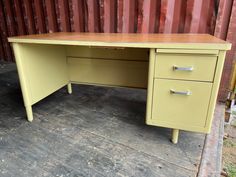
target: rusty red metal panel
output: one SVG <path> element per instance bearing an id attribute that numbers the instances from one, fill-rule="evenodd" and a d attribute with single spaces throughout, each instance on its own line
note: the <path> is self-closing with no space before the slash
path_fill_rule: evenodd
<path id="1" fill-rule="evenodd" d="M 104 0 L 104 32 L 110 32 L 108 33 L 115 32 L 116 32 L 116 1 L 114 0 Z"/>
<path id="2" fill-rule="evenodd" d="M 211 0 L 194 0 L 194 2 L 192 14 L 192 18 L 190 28 L 190 32 L 193 33 L 206 33 L 207 31 L 207 27 L 208 15 L 209 13 Z"/>
<path id="3" fill-rule="evenodd" d="M 135 31 L 135 15 L 136 5 L 136 1 L 134 0 L 125 0 L 123 3 L 123 25 L 122 32 L 125 33 L 134 33 Z"/>
<path id="4" fill-rule="evenodd" d="M 74 13 L 73 14 L 73 9 L 72 4 L 73 6 L 72 1 L 73 0 L 68 0 L 69 15 L 70 24 L 70 28 L 71 32 L 75 32 L 74 27 L 73 15 Z"/>
<path id="5" fill-rule="evenodd" d="M 168 0 L 167 5 L 167 13 L 165 21 L 164 32 L 165 33 L 177 33 L 179 30 L 180 20 L 181 12 L 182 0 Z"/>
<path id="6" fill-rule="evenodd" d="M 217 12 L 216 7 L 219 5 L 217 5 L 215 0 L 211 0 L 210 2 L 210 6 L 208 12 L 207 27 L 206 33 L 213 35 L 214 35 L 214 32 L 216 20 Z"/>
<path id="7" fill-rule="evenodd" d="M 181 3 L 180 16 L 179 27 L 178 32 L 180 33 L 184 33 L 185 26 L 185 22 L 187 13 L 187 1 L 182 1 Z"/>
<path id="8" fill-rule="evenodd" d="M 22 5 L 20 1 L 21 0 L 14 0 L 13 3 L 14 8 L 15 12 L 15 18 L 17 25 L 17 33 L 18 35 L 22 35 L 26 34 L 26 32 L 25 27 L 23 14 L 21 6 Z"/>
<path id="9" fill-rule="evenodd" d="M 35 23 L 36 27 L 37 33 L 46 33 L 45 17 L 44 13 L 43 8 L 42 0 L 34 0 L 35 13 L 36 21 Z"/>
<path id="10" fill-rule="evenodd" d="M 0 61 L 7 59 L 6 58 L 4 52 L 3 44 L 2 43 L 1 38 L 0 39 Z M 1 37 L 1 33 L 0 36 Z"/>
<path id="11" fill-rule="evenodd" d="M 155 32 L 157 12 L 159 11 L 157 9 L 158 5 L 157 7 L 158 3 L 157 0 L 146 0 L 145 2 L 144 0 L 143 7 L 143 15 L 142 28 L 141 32 L 144 33 L 153 33 Z"/>
<path id="12" fill-rule="evenodd" d="M 102 34 L 104 31 L 104 0 L 99 0 L 99 12 L 100 18 L 99 23 L 100 21 L 99 25 L 100 31 Z"/>
<path id="13" fill-rule="evenodd" d="M 222 77 L 221 82 L 219 96 L 219 100 L 224 101 L 226 100 L 229 92 L 229 86 L 234 63 L 235 65 L 236 57 L 236 0 L 234 0 L 232 7 L 231 15 L 229 24 L 228 29 L 226 40 L 232 43 L 232 47 L 230 51 L 227 52 L 226 59 L 225 63 Z"/>
<path id="14" fill-rule="evenodd" d="M 231 13 L 232 3 L 233 5 L 233 0 L 229 0 L 225 1 L 226 0 L 220 0 L 219 5 L 217 19 L 215 27 L 215 30 L 214 35 L 217 37 L 225 40 L 226 39 L 228 27 Z"/>
<path id="15" fill-rule="evenodd" d="M 48 0 L 46 1 L 45 2 L 46 9 L 48 24 L 48 31 L 49 33 L 56 32 L 58 31 L 57 24 L 56 14 L 54 0 Z"/>
<path id="16" fill-rule="evenodd" d="M 3 47 L 6 59 L 5 57 L 6 62 L 7 61 L 11 61 L 12 59 L 12 55 L 10 46 L 7 40 L 7 38 L 9 35 L 7 31 L 6 18 L 4 14 L 3 5 L 1 1 L 0 2 L 0 36 L 2 40 Z"/>
<path id="17" fill-rule="evenodd" d="M 100 32 L 100 19 L 99 8 L 98 4 L 99 4 L 98 0 L 87 0 L 88 14 L 88 31 L 91 32 Z"/>
<path id="18" fill-rule="evenodd" d="M 123 0 L 118 0 L 117 5 L 117 32 L 120 33 L 122 32 L 123 24 Z"/>
<path id="19" fill-rule="evenodd" d="M 144 19 L 143 20 L 144 14 L 143 10 L 144 0 L 139 0 L 135 3 L 137 3 L 137 9 L 135 10 L 136 12 L 135 25 L 136 29 L 134 30 L 138 33 L 141 33 L 142 31 L 142 26 Z"/>
<path id="20" fill-rule="evenodd" d="M 73 13 L 72 20 L 73 18 L 74 30 L 77 32 L 84 32 L 85 28 L 84 30 L 84 11 L 83 13 L 84 5 L 84 1 L 82 0 L 72 0 L 72 9 Z"/>
<path id="21" fill-rule="evenodd" d="M 60 20 L 59 8 L 58 3 L 59 0 L 54 0 L 54 5 L 55 11 L 56 21 L 58 29 L 58 32 L 62 31 L 62 28 L 60 23 L 62 22 L 60 22 L 61 18 Z"/>
<path id="22" fill-rule="evenodd" d="M 165 22 L 167 9 L 167 1 L 169 0 L 161 0 L 160 16 L 159 27 L 158 31 L 160 32 L 158 33 L 163 33 L 164 31 Z"/>
<path id="23" fill-rule="evenodd" d="M 10 1 L 8 0 L 4 0 L 3 3 L 5 11 L 3 12 L 5 12 L 6 20 L 8 31 L 9 36 L 15 36 L 16 34 L 16 28 L 13 12 L 12 5 Z"/>
<path id="24" fill-rule="evenodd" d="M 6 21 L 7 26 L 8 36 L 13 36 L 17 35 L 16 30 L 15 20 L 14 18 L 12 6 L 11 2 L 7 0 L 4 0 L 3 2 L 4 10 Z M 12 52 L 10 47 L 10 50 L 11 58 L 9 58 L 9 61 L 12 61 L 10 60 L 14 61 L 14 57 L 12 57 Z M 6 46 L 9 47 L 11 46 Z"/>
<path id="25" fill-rule="evenodd" d="M 161 10 L 161 0 L 157 0 L 157 10 L 156 17 L 155 28 L 155 32 L 158 33 L 159 33 L 160 22 Z"/>
<path id="26" fill-rule="evenodd" d="M 189 33 L 190 31 L 190 27 L 192 19 L 192 14 L 194 2 L 194 0 L 188 0 L 186 3 L 186 13 L 184 27 L 184 33 Z"/>
<path id="27" fill-rule="evenodd" d="M 28 33 L 29 34 L 34 34 L 36 31 L 34 21 L 35 23 L 34 18 L 32 7 L 32 0 L 25 0 L 23 4 L 24 4 L 25 16 L 25 21 Z"/>
<path id="28" fill-rule="evenodd" d="M 61 28 L 61 31 L 65 32 L 69 32 L 71 30 L 70 27 L 69 11 L 69 7 L 68 2 L 67 0 L 58 0 L 59 15 Z"/>
<path id="29" fill-rule="evenodd" d="M 88 32 L 88 11 L 87 2 L 86 4 L 85 0 L 82 1 L 84 1 L 83 6 L 84 10 L 83 8 L 84 12 L 83 10 L 84 22 L 84 28 L 85 32 Z"/>

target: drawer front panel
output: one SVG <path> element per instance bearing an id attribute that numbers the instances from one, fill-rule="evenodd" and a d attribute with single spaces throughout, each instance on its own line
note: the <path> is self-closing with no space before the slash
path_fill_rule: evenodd
<path id="1" fill-rule="evenodd" d="M 166 78 L 175 79 L 192 80 L 205 81 L 212 82 L 214 78 L 214 74 L 217 60 L 217 56 L 212 55 L 190 54 L 164 54 L 162 53 L 158 54 L 158 52 L 156 56 L 155 73 L 155 77 L 158 78 Z"/>
<path id="2" fill-rule="evenodd" d="M 187 130 L 186 126 L 187 127 L 205 127 L 206 120 L 207 116 L 208 107 L 210 99 L 212 84 L 204 82 L 182 81 L 175 80 L 155 79 L 154 84 L 153 100 L 152 115 L 152 122 L 157 125 L 172 128 Z"/>

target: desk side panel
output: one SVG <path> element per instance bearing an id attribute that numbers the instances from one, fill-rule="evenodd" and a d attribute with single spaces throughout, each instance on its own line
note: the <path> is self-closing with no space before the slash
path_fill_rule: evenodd
<path id="1" fill-rule="evenodd" d="M 65 46 L 49 45 L 25 44 L 14 44 L 14 52 L 17 48 L 17 56 L 16 56 L 18 72 L 22 75 L 21 77 L 25 79 L 24 86 L 26 88 L 27 94 L 30 97 L 29 101 L 31 105 L 35 103 L 49 95 L 64 86 L 69 82 L 68 70 L 67 66 L 66 57 Z M 21 67 L 18 66 L 18 63 L 20 63 Z M 22 88 L 22 83 L 21 86 Z"/>
<path id="2" fill-rule="evenodd" d="M 226 51 L 222 50 L 220 51 L 219 52 L 218 59 L 214 79 L 212 91 L 211 98 L 209 105 L 207 118 L 205 128 L 206 126 L 206 131 L 204 132 L 208 133 L 210 132 L 213 118 L 215 107 L 217 100 L 218 92 L 220 84 L 222 73 L 224 65 L 225 59 Z"/>
<path id="3" fill-rule="evenodd" d="M 155 65 L 155 58 L 156 56 L 155 49 L 150 49 L 149 60 L 148 77 L 148 83 L 147 94 L 147 98 L 146 115 L 146 124 L 149 125 L 153 125 L 152 120 L 152 112 L 153 98 L 154 82 Z"/>

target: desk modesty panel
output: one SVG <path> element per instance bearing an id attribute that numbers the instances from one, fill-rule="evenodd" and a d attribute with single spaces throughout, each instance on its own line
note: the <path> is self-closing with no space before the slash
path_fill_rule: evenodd
<path id="1" fill-rule="evenodd" d="M 42 34 L 13 37 L 7 38 L 12 44 L 14 51 L 25 106 L 28 120 L 32 122 L 33 116 L 32 105 L 36 103 L 66 85 L 69 93 L 72 94 L 72 85 L 77 83 L 84 84 L 126 87 L 142 88 L 147 90 L 146 123 L 150 125 L 165 127 L 173 129 L 172 142 L 177 143 L 180 130 L 209 133 L 211 126 L 218 90 L 226 52 L 231 48 L 231 44 L 207 34 L 132 34 L 110 33 L 52 33 L 48 34 Z"/>

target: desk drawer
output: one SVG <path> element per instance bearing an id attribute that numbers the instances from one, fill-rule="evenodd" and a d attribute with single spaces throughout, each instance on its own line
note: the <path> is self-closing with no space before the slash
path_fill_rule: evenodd
<path id="1" fill-rule="evenodd" d="M 217 57 L 216 55 L 196 54 L 181 54 L 169 53 L 171 54 L 165 53 L 157 53 L 156 55 L 155 72 L 155 77 L 158 78 L 164 78 L 177 79 L 190 80 L 205 81 L 212 82 L 214 77 L 215 67 L 216 67 Z"/>
<path id="2" fill-rule="evenodd" d="M 153 98 L 152 117 L 152 122 L 156 125 L 165 127 L 181 129 L 185 130 L 189 130 L 193 127 L 205 127 L 207 117 L 208 107 L 209 104 L 212 85 L 211 83 L 201 82 L 175 80 L 159 79 L 155 79 L 154 84 Z"/>

